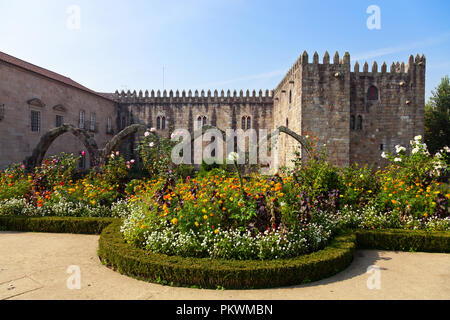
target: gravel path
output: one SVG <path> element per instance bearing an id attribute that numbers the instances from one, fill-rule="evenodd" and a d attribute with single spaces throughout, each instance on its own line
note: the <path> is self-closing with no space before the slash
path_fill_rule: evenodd
<path id="1" fill-rule="evenodd" d="M 330 278 L 306 285 L 275 289 L 253 290 L 204 290 L 184 288 L 175 288 L 147 283 L 123 276 L 103 266 L 97 257 L 98 236 L 62 234 L 51 234 L 0 232 L 0 299 L 46 300 L 51 299 L 128 299 L 201 300 L 205 299 L 224 300 L 269 300 L 350 299 L 450 299 L 450 254 L 413 253 L 366 250 L 357 251 L 352 265 L 346 270 Z M 66 272 L 70 266 L 78 266 L 81 274 L 81 289 L 68 289 L 67 283 L 72 274 Z M 374 265 L 377 269 L 367 274 L 367 268 Z M 379 282 L 374 278 L 379 274 Z"/>

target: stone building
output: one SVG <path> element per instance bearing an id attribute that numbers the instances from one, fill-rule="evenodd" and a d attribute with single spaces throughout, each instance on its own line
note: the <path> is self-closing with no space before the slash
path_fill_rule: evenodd
<path id="1" fill-rule="evenodd" d="M 156 128 L 160 134 L 168 136 L 174 129 L 185 128 L 192 132 L 205 124 L 222 129 L 266 129 L 270 131 L 285 126 L 303 136 L 316 136 L 320 145 L 326 145 L 330 162 L 343 167 L 352 163 L 383 165 L 381 151 L 392 151 L 398 143 L 407 146 L 413 137 L 424 132 L 425 80 L 425 56 L 410 57 L 408 63 L 392 63 L 389 73 L 384 62 L 379 71 L 376 62 L 369 71 L 367 63 L 361 69 L 357 62 L 352 72 L 349 53 L 345 53 L 341 60 L 337 52 L 331 63 L 329 54 L 325 53 L 321 64 L 317 52 L 309 62 L 308 54 L 304 52 L 273 91 L 245 92 L 164 91 L 126 92 L 111 94 L 98 93 L 84 87 L 70 79 L 0 52 L 0 169 L 14 162 L 20 162 L 30 155 L 44 133 L 64 123 L 68 123 L 86 130 L 101 148 L 118 132 L 133 123 Z M 48 151 L 48 155 L 63 152 L 80 153 L 84 146 L 76 137 L 66 134 L 56 139 Z M 279 165 L 289 165 L 299 144 L 290 136 L 281 134 L 278 140 Z M 132 153 L 135 146 L 135 136 L 122 145 L 123 152 Z"/>

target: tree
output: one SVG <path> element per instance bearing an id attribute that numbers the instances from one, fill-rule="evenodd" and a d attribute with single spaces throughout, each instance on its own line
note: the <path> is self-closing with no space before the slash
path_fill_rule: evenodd
<path id="1" fill-rule="evenodd" d="M 442 79 L 441 82 L 437 87 L 435 91 L 432 91 L 432 96 L 426 105 L 425 110 L 425 140 L 430 152 L 434 154 L 440 150 L 445 146 L 450 146 L 450 80 L 448 75 Z"/>

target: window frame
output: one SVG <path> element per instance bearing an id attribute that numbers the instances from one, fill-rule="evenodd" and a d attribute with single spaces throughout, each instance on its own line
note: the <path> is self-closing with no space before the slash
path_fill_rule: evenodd
<path id="1" fill-rule="evenodd" d="M 56 128 L 57 128 L 61 127 L 64 123 L 64 116 L 59 114 L 56 114 L 55 117 L 55 124 Z M 59 121 L 60 118 L 60 123 Z"/>
<path id="2" fill-rule="evenodd" d="M 37 110 L 30 110 L 30 120 L 31 132 L 37 133 L 41 133 L 42 119 L 41 111 Z M 38 116 L 37 117 L 35 120 L 38 122 L 36 124 L 33 120 L 33 114 Z M 36 129 L 36 130 L 33 129 L 37 128 Z"/>

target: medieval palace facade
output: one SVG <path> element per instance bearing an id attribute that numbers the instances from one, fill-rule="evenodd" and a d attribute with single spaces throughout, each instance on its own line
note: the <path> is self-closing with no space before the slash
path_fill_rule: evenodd
<path id="1" fill-rule="evenodd" d="M 303 136 L 316 136 L 320 145 L 326 145 L 330 162 L 343 167 L 355 163 L 382 166 L 384 162 L 380 155 L 384 151 L 392 151 L 397 143 L 408 147 L 410 139 L 424 132 L 425 84 L 426 61 L 424 56 L 410 56 L 408 63 L 394 63 L 388 68 L 385 62 L 379 67 L 376 62 L 369 68 L 368 64 L 351 66 L 349 53 L 345 53 L 341 59 L 337 52 L 331 61 L 329 54 L 325 53 L 321 62 L 316 52 L 311 59 L 305 51 L 274 90 L 258 91 L 193 91 L 160 91 L 101 93 L 95 92 L 63 76 L 0 52 L 0 169 L 22 161 L 31 154 L 46 133 L 66 123 L 83 130 L 100 147 L 104 147 L 114 135 L 131 124 L 140 124 L 157 129 L 160 134 L 168 136 L 173 130 L 181 128 L 193 131 L 204 125 L 214 126 L 222 130 L 231 129 L 266 129 L 271 132 L 282 125 Z M 86 147 L 78 137 L 68 134 L 56 138 L 47 151 L 46 156 L 63 152 L 78 154 Z M 297 141 L 287 135 L 280 135 L 278 141 L 279 161 L 280 165 L 289 165 L 298 146 Z M 133 151 L 134 139 L 130 138 L 121 148 L 125 151 Z"/>

